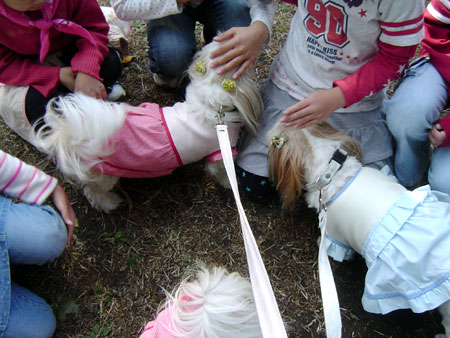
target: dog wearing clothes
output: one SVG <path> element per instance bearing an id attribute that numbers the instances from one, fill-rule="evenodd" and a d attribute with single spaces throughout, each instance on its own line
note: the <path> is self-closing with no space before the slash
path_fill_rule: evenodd
<path id="1" fill-rule="evenodd" d="M 225 172 L 221 170 L 221 156 L 215 126 L 218 121 L 218 115 L 222 115 L 221 120 L 228 125 L 231 145 L 236 145 L 242 124 L 251 132 L 255 130 L 257 120 L 262 110 L 262 101 L 258 87 L 249 70 L 237 80 L 231 80 L 233 71 L 220 75 L 210 68 L 210 53 L 218 47 L 218 42 L 212 42 L 197 53 L 188 71 L 191 81 L 186 90 L 186 100 L 169 107 L 160 107 L 154 103 L 143 103 L 137 107 L 122 103 L 116 103 L 94 99 L 80 94 L 71 94 L 49 102 L 48 106 L 38 133 L 32 137 L 32 143 L 55 159 L 58 167 L 64 175 L 75 180 L 84 187 L 84 193 L 92 205 L 107 212 L 117 207 L 120 200 L 111 190 L 117 182 L 119 177 L 141 178 L 168 175 L 176 168 L 209 157 L 208 171 L 222 185 L 227 186 L 227 178 Z"/>
<path id="2" fill-rule="evenodd" d="M 267 135 L 270 143 L 269 156 L 269 178 L 276 184 L 285 208 L 292 208 L 306 187 L 305 198 L 308 206 L 318 210 L 322 206 L 327 208 L 327 254 L 340 262 L 350 258 L 356 252 L 364 257 L 368 270 L 366 275 L 362 304 L 367 312 L 385 314 L 398 309 L 409 309 L 417 313 L 439 308 L 447 335 L 438 337 L 450 337 L 450 221 L 450 195 L 429 190 L 428 186 L 409 191 L 381 171 L 362 166 L 358 159 L 359 151 L 353 139 L 343 135 L 325 123 L 302 129 L 287 127 L 278 122 Z"/>

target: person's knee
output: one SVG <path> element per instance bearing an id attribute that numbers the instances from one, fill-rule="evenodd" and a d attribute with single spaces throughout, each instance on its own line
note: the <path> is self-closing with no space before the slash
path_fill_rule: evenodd
<path id="1" fill-rule="evenodd" d="M 67 241 L 67 229 L 61 217 L 54 210 L 51 216 L 47 225 L 42 228 L 41 235 L 36 239 L 39 243 L 42 248 L 40 258 L 43 263 L 51 262 L 60 256 L 64 249 L 66 245 Z"/>
<path id="2" fill-rule="evenodd" d="M 61 217 L 55 210 L 45 205 L 43 212 L 47 213 L 45 220 L 40 222 L 39 232 L 38 230 L 32 239 L 34 243 L 33 244 L 34 249 L 30 250 L 34 252 L 32 260 L 35 262 L 29 260 L 29 264 L 38 264 L 38 265 L 52 262 L 62 254 L 67 242 L 67 229 Z"/>
<path id="3" fill-rule="evenodd" d="M 67 229 L 60 215 L 54 209 L 47 205 L 41 206 L 18 203 L 11 206 L 5 229 L 10 262 L 17 264 L 44 264 L 52 261 L 58 257 L 63 251 L 67 241 Z"/>
<path id="4" fill-rule="evenodd" d="M 433 161 L 429 169 L 428 176 L 428 182 L 432 190 L 435 190 L 450 194 L 450 182 L 448 170 L 448 166 L 444 166 L 439 164 Z"/>
<path id="5" fill-rule="evenodd" d="M 196 51 L 196 46 L 189 41 L 185 40 L 181 35 L 176 34 L 176 32 L 166 31 L 164 27 L 156 27 L 148 30 L 148 35 L 159 35 L 165 38 L 163 39 L 149 39 L 149 50 L 150 68 L 153 73 L 156 73 L 171 77 L 175 77 L 184 73 L 187 69 Z"/>
<path id="6" fill-rule="evenodd" d="M 385 105 L 386 119 L 388 127 L 395 138 L 406 135 L 410 136 L 419 133 L 423 134 L 427 129 L 430 123 L 426 121 L 429 114 L 430 106 L 418 103 L 419 104 L 410 105 L 402 103 L 391 103 L 387 102 Z"/>
<path id="7" fill-rule="evenodd" d="M 11 302 L 10 313 L 7 328 L 4 335 L 5 338 L 11 337 L 32 338 L 45 338 L 52 337 L 56 328 L 56 320 L 51 307 L 41 298 L 24 288 L 12 283 L 11 288 Z"/>

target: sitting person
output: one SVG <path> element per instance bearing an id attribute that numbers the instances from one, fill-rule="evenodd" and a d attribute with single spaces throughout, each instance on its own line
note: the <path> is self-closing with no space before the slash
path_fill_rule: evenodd
<path id="1" fill-rule="evenodd" d="M 0 185 L 2 193 L 12 198 L 0 195 L 0 250 L 1 254 L 0 265 L 0 278 L 2 287 L 0 289 L 0 336 L 5 337 L 20 337 L 24 338 L 51 337 L 56 327 L 56 322 L 51 307 L 41 298 L 10 280 L 10 264 L 43 264 L 51 262 L 59 256 L 65 247 L 71 240 L 76 219 L 75 214 L 63 189 L 54 178 L 0 150 Z M 61 216 L 50 206 L 41 204 L 50 196 Z M 19 199 L 25 203 L 14 203 L 11 198 Z"/>
<path id="2" fill-rule="evenodd" d="M 260 48 L 270 35 L 274 12 L 274 7 L 271 0 L 251 0 L 247 1 L 243 0 L 111 0 L 112 5 L 118 17 L 123 20 L 148 20 L 147 33 L 149 48 L 150 69 L 156 84 L 163 87 L 174 88 L 178 87 L 181 83 L 197 49 L 195 33 L 196 21 L 204 25 L 203 32 L 206 43 L 210 42 L 215 35 L 223 33 L 214 39 L 220 42 L 227 40 L 225 44 L 211 56 L 216 59 L 213 68 L 226 64 L 222 71 L 226 72 L 241 65 L 240 69 L 235 74 L 235 78 L 239 77 L 257 58 Z"/>
<path id="3" fill-rule="evenodd" d="M 31 125 L 45 114 L 46 104 L 50 98 L 66 92 L 82 92 L 89 96 L 106 99 L 109 91 L 120 75 L 121 71 L 120 58 L 116 52 L 108 50 L 108 25 L 97 1 L 93 0 L 27 0 L 23 1 L 9 0 L 0 0 L 0 22 L 3 32 L 0 37 L 0 83 L 4 84 L 0 89 L 0 113 L 7 125 L 28 141 Z"/>
<path id="4" fill-rule="evenodd" d="M 414 55 L 417 45 L 423 38 L 423 20 L 424 2 L 420 0 L 409 1 L 407 8 L 400 1 L 390 0 L 360 1 L 336 0 L 325 3 L 319 0 L 298 1 L 298 7 L 292 19 L 286 42 L 272 64 L 269 77 L 261 86 L 265 109 L 259 121 L 259 129 L 256 135 L 247 137 L 240 148 L 237 161 L 240 184 L 251 200 L 262 200 L 276 196 L 275 187 L 268 181 L 267 159 L 268 147 L 266 134 L 279 120 L 287 126 L 303 128 L 326 120 L 334 127 L 355 138 L 361 145 L 363 164 L 379 169 L 391 167 L 392 141 L 381 107 L 384 96 L 384 88 L 391 81 L 399 77 L 402 70 Z"/>
<path id="5" fill-rule="evenodd" d="M 385 100 L 384 108 L 388 125 L 396 142 L 395 162 L 395 175 L 401 184 L 410 189 L 420 186 L 429 163 L 428 179 L 431 189 L 440 191 L 450 194 L 450 177 L 448 169 L 450 164 L 450 116 L 440 118 L 443 111 L 448 105 L 450 90 L 450 41 L 448 37 L 450 30 L 450 1 L 433 0 L 428 6 L 424 16 L 426 36 L 422 42 L 421 56 L 412 63 L 399 83 L 391 99 Z M 432 155 L 430 164 L 430 141 L 437 148 Z"/>

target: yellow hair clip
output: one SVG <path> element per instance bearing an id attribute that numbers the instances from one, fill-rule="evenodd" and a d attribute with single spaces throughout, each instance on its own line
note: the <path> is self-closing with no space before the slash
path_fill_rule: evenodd
<path id="1" fill-rule="evenodd" d="M 225 79 L 222 82 L 222 86 L 225 91 L 229 92 L 233 92 L 236 88 L 236 82 L 235 80 Z"/>
<path id="2" fill-rule="evenodd" d="M 277 136 L 273 136 L 271 139 L 271 145 L 279 149 L 288 141 L 283 138 L 284 137 Z"/>
<path id="3" fill-rule="evenodd" d="M 195 68 L 196 71 L 202 73 L 202 74 L 206 72 L 206 67 L 203 61 L 202 60 L 198 60 L 200 61 L 197 61 Z"/>

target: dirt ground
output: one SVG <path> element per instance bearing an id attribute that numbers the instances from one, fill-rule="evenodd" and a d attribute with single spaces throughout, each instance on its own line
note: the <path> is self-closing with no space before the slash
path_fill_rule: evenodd
<path id="1" fill-rule="evenodd" d="M 58 319 L 56 338 L 109 337 L 120 338 L 137 337 L 147 321 L 152 319 L 158 306 L 165 297 L 163 289 L 172 290 L 182 277 L 185 269 L 199 260 L 212 264 L 221 265 L 248 276 L 246 260 L 238 217 L 232 193 L 218 186 L 205 175 L 202 162 L 178 169 L 170 176 L 152 179 L 121 179 L 121 185 L 131 198 L 133 207 L 126 204 L 108 215 L 91 208 L 79 190 L 61 177 L 52 162 L 1 124 L 1 148 L 58 177 L 68 192 L 79 220 L 74 242 L 55 263 L 37 267 L 16 266 L 11 269 L 14 279 L 43 297 L 53 306 Z M 325 337 L 324 326 L 317 269 L 318 240 L 317 215 L 300 202 L 298 211 L 285 214 L 277 203 L 266 205 L 255 204 L 243 198 L 243 203 L 267 270 L 290 337 Z M 414 315 L 410 310 L 399 311 L 383 316 L 364 312 L 360 302 L 366 268 L 362 259 L 358 258 L 351 262 L 331 263 L 337 286 L 343 321 L 343 337 L 384 337 L 407 338 L 432 337 L 435 333 L 444 332 L 437 311 Z M 183 90 L 165 91 L 155 86 L 148 68 L 145 22 L 133 22 L 128 55 L 134 56 L 133 60 L 125 65 L 121 81 L 127 92 L 126 101 L 133 104 L 149 101 L 168 106 L 183 99 Z M 278 7 L 272 42 L 263 51 L 256 65 L 259 80 L 266 76 L 271 62 L 286 36 L 293 7 L 277 3 Z"/>

